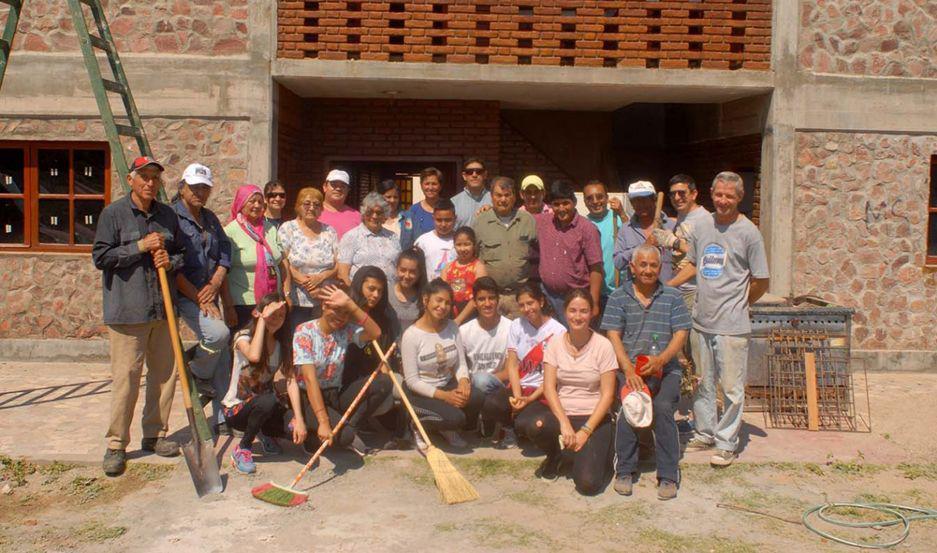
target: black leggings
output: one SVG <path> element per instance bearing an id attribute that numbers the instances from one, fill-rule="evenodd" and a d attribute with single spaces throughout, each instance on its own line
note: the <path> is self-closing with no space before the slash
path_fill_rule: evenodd
<path id="1" fill-rule="evenodd" d="M 359 422 L 370 417 L 378 407 L 382 405 L 391 392 L 392 383 L 387 375 L 381 374 L 372 383 L 364 396 L 337 436 L 333 437 L 333 445 L 345 447 L 351 444 L 355 437 Z M 336 425 L 366 382 L 368 377 L 358 379 L 341 388 L 332 388 L 321 390 L 331 427 Z M 318 420 L 314 413 L 305 390 L 302 391 L 301 400 L 304 420 L 308 429 L 308 434 L 306 442 L 307 448 L 317 448 L 321 443 L 317 437 Z"/>
<path id="2" fill-rule="evenodd" d="M 476 422 L 484 400 L 481 394 L 472 387 L 469 401 L 464 407 L 458 408 L 440 399 L 424 397 L 407 390 L 407 395 L 421 423 L 427 432 L 434 430 L 439 431 L 460 430 L 472 427 Z M 458 386 L 454 380 L 439 389 L 447 391 L 454 390 Z"/>
<path id="3" fill-rule="evenodd" d="M 607 415 L 596 427 L 584 446 L 577 452 L 568 452 L 573 458 L 572 476 L 577 490 L 584 495 L 594 495 L 600 492 L 608 482 L 611 471 L 611 458 L 613 438 L 613 430 Z M 525 435 L 550 457 L 562 454 L 557 437 L 561 434 L 559 421 L 546 405 L 538 401 L 527 406 L 515 419 L 515 427 L 518 433 Z M 574 430 L 578 429 L 589 420 L 589 415 L 568 417 Z"/>
<path id="4" fill-rule="evenodd" d="M 244 433 L 239 445 L 242 449 L 250 449 L 257 434 L 262 431 L 266 435 L 270 437 L 285 437 L 289 436 L 286 425 L 291 417 L 285 407 L 277 401 L 276 395 L 271 391 L 242 404 L 237 413 L 232 416 L 225 416 L 228 425 Z"/>

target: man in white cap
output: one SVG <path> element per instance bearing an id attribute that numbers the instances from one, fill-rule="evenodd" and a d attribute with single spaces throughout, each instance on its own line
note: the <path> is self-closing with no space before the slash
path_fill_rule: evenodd
<path id="1" fill-rule="evenodd" d="M 600 326 L 612 344 L 625 379 L 625 385 L 632 390 L 641 390 L 646 383 L 655 395 L 653 401 L 653 429 L 655 441 L 659 499 L 666 500 L 676 497 L 679 480 L 679 434 L 673 417 L 680 397 L 682 370 L 676 356 L 684 346 L 691 324 L 690 317 L 679 291 L 660 282 L 661 259 L 660 249 L 643 243 L 634 250 L 630 264 L 633 280 L 624 283 L 611 294 Z M 618 418 L 616 441 L 616 479 L 614 488 L 620 495 L 631 495 L 638 462 L 638 434 L 625 417 Z M 647 361 L 638 371 L 636 364 L 637 356 L 647 356 Z"/>
<path id="2" fill-rule="evenodd" d="M 322 212 L 319 218 L 319 222 L 331 226 L 336 232 L 339 239 L 347 232 L 361 223 L 361 217 L 359 211 L 350 207 L 345 204 L 350 188 L 350 176 L 345 170 L 333 169 L 328 174 L 323 185 L 324 202 Z"/>
<path id="3" fill-rule="evenodd" d="M 213 406 L 213 424 L 218 434 L 229 434 L 222 409 L 221 400 L 227 391 L 230 380 L 230 364 L 229 331 L 220 308 L 220 293 L 231 263 L 231 245 L 216 214 L 206 207 L 213 185 L 211 169 L 201 164 L 194 163 L 187 166 L 178 185 L 178 191 L 172 205 L 179 220 L 180 241 L 184 248 L 184 266 L 176 275 L 176 283 L 180 296 L 177 306 L 179 314 L 200 340 L 195 347 L 186 353 L 191 356 L 189 366 L 203 395 L 211 397 Z"/>
<path id="4" fill-rule="evenodd" d="M 648 181 L 637 181 L 630 184 L 628 188 L 628 197 L 634 212 L 629 222 L 620 228 L 616 239 L 613 257 L 614 266 L 621 272 L 621 282 L 631 278 L 630 267 L 630 260 L 635 249 L 644 243 L 653 246 L 658 246 L 653 233 L 655 226 L 656 197 L 657 193 L 653 184 Z M 661 279 L 666 282 L 671 278 L 672 271 L 671 262 L 671 249 L 660 249 L 662 260 Z M 675 224 L 661 211 L 659 224 L 661 228 L 673 230 Z"/>
<path id="5" fill-rule="evenodd" d="M 542 178 L 535 174 L 531 174 L 522 179 L 520 189 L 520 194 L 523 201 L 520 211 L 526 211 L 532 215 L 536 215 L 540 213 L 552 213 L 552 208 L 544 202 L 545 194 L 545 186 Z"/>

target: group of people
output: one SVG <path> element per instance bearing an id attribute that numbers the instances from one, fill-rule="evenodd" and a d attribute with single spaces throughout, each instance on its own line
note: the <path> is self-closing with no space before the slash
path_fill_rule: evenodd
<path id="1" fill-rule="evenodd" d="M 505 449 L 525 438 L 546 454 L 536 474 L 548 480 L 569 472 L 581 494 L 598 494 L 614 475 L 614 490 L 629 496 L 637 473 L 639 437 L 650 432 L 656 455 L 659 498 L 677 497 L 680 445 L 675 416 L 685 359 L 692 358 L 700 381 L 693 406 L 695 434 L 687 449 L 713 449 L 711 464 L 725 466 L 735 460 L 742 411 L 750 325 L 747 310 L 769 287 L 764 245 L 757 227 L 737 210 L 745 191 L 740 175 L 723 171 L 712 181 L 713 214 L 697 204 L 696 182 L 687 175 L 674 175 L 667 188 L 676 219 L 657 213 L 655 185 L 641 180 L 627 187 L 632 216 L 600 180 L 585 183 L 582 193 L 588 215 L 578 215 L 576 187 L 561 179 L 547 187 L 537 175 L 525 177 L 519 188 L 510 177 L 489 177 L 484 161 L 471 157 L 462 166 L 463 189 L 450 199 L 442 198 L 443 172 L 429 167 L 419 175 L 424 199 L 403 210 L 395 181 L 384 181 L 353 209 L 346 204 L 351 182 L 347 171 L 331 170 L 321 188 L 295 190 L 294 219 L 283 220 L 288 190 L 278 182 L 238 187 L 225 224 L 205 206 L 214 185 L 209 167 L 192 163 L 183 173 L 170 206 L 156 200 L 164 167 L 150 157 L 133 161 L 128 178 L 131 192 L 102 211 L 93 250 L 94 264 L 104 272 L 104 321 L 109 330 L 114 384 L 104 472 L 121 475 L 144 359 L 148 368 L 142 449 L 162 455 L 178 455 L 178 446 L 166 438 L 175 379 L 168 328 L 155 271 L 168 269 L 177 291 L 177 312 L 199 339 L 186 360 L 207 402 L 210 398 L 216 433 L 242 433 L 231 459 L 237 471 L 254 473 L 253 448 L 256 440 L 265 455 L 280 453 L 279 440 L 289 440 L 311 451 L 323 442 L 368 454 L 360 432 L 383 429 L 392 435 L 387 447 L 427 447 L 412 427 L 387 372 L 399 372 L 420 422 L 456 448 L 467 448 L 466 433 L 476 433 Z M 357 409 L 337 435 L 332 430 L 374 371 L 378 371 Z M 722 415 L 717 411 L 716 387 L 723 389 Z M 395 342 L 398 351 L 384 358 Z"/>

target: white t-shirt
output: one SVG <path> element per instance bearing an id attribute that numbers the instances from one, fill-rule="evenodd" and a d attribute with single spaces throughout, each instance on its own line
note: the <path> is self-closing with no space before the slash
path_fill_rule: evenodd
<path id="1" fill-rule="evenodd" d="M 539 328 L 534 328 L 528 320 L 523 316 L 516 319 L 511 323 L 508 337 L 507 350 L 516 352 L 519 362 L 520 384 L 523 389 L 536 389 L 543 385 L 543 356 L 546 345 L 551 337 L 565 333 L 566 329 L 562 324 L 552 318 L 547 319 Z"/>
<path id="2" fill-rule="evenodd" d="M 425 257 L 427 277 L 428 281 L 439 278 L 445 265 L 456 259 L 456 253 L 454 247 L 454 237 L 442 238 L 437 235 L 435 231 L 431 231 L 422 235 L 415 241 L 414 245 L 424 252 Z"/>
<path id="3" fill-rule="evenodd" d="M 506 348 L 511 321 L 502 315 L 497 325 L 490 330 L 483 329 L 479 323 L 478 319 L 474 319 L 462 325 L 459 329 L 471 375 L 477 372 L 495 373 L 501 370 L 506 354 Z"/>

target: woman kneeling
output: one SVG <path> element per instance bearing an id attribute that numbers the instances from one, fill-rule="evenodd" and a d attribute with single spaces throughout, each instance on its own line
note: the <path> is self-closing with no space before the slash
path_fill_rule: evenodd
<path id="1" fill-rule="evenodd" d="M 593 301 L 587 290 L 574 290 L 568 295 L 564 304 L 564 312 L 569 328 L 568 333 L 550 339 L 544 355 L 544 392 L 550 407 L 551 414 L 545 417 L 539 431 L 532 437 L 539 447 L 547 452 L 547 457 L 540 469 L 541 477 L 554 478 L 558 475 L 563 449 L 573 453 L 572 475 L 577 489 L 581 494 L 590 495 L 598 493 L 609 480 L 613 433 L 609 418 L 609 412 L 613 399 L 616 383 L 617 362 L 612 345 L 605 337 L 590 329 Z"/>

